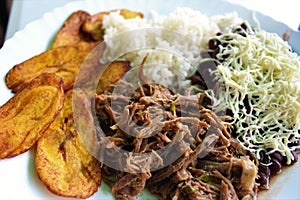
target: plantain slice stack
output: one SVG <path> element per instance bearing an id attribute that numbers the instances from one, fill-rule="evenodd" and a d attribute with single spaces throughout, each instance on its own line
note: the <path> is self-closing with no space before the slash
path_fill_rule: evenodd
<path id="1" fill-rule="evenodd" d="M 116 61 L 109 64 L 107 68 L 105 64 L 101 65 L 99 61 L 105 49 L 105 45 L 99 45 L 103 40 L 104 31 L 102 27 L 103 17 L 114 11 L 118 11 L 126 19 L 138 17 L 144 17 L 142 13 L 125 9 L 96 13 L 92 15 L 87 12 L 80 10 L 74 12 L 68 17 L 55 36 L 51 48 L 23 62 L 16 65 L 6 74 L 5 81 L 6 85 L 16 95 L 0 108 L 0 159 L 16 156 L 30 149 L 33 145 L 37 144 L 35 163 L 36 170 L 40 179 L 51 192 L 60 196 L 78 198 L 86 198 L 92 196 L 98 189 L 101 183 L 101 163 L 93 155 L 98 152 L 96 131 L 91 110 L 91 102 L 85 92 L 91 92 L 90 97 L 97 93 L 101 93 L 119 80 L 130 68 L 130 63 L 125 61 Z M 74 99 L 80 104 L 77 114 L 71 106 Z M 79 87 L 74 86 L 76 79 L 80 81 Z M 79 69 L 83 69 L 79 76 Z M 89 91 L 90 87 L 94 91 Z M 94 135 L 86 134 L 88 132 Z"/>
<path id="2" fill-rule="evenodd" d="M 38 76 L 44 73 L 53 73 L 61 77 L 64 82 L 64 89 L 67 90 L 72 88 L 79 70 L 83 62 L 88 59 L 91 52 L 103 39 L 102 35 L 103 33 L 102 25 L 103 17 L 113 11 L 101 12 L 91 15 L 84 11 L 77 11 L 70 15 L 61 28 L 60 28 L 55 37 L 51 48 L 42 53 L 14 66 L 6 75 L 5 80 L 7 87 L 15 93 L 21 89 L 33 79 Z M 143 17 L 142 13 L 123 9 L 119 10 L 119 13 L 126 19 L 137 17 Z M 104 49 L 101 49 L 97 51 L 96 59 L 89 59 L 94 63 L 90 63 L 91 66 L 96 65 L 99 60 L 97 58 L 101 57 Z"/>
<path id="3" fill-rule="evenodd" d="M 53 74 L 44 74 L 34 79 L 23 89 L 10 99 L 7 103 L 0 107 L 0 158 L 13 157 L 18 155 L 30 149 L 43 134 L 55 119 L 62 107 L 64 98 L 64 94 L 62 88 L 62 82 L 61 78 Z"/>
<path id="4" fill-rule="evenodd" d="M 94 194 L 98 189 L 101 183 L 101 165 L 99 161 L 92 156 L 82 142 L 78 131 L 75 126 L 72 108 L 72 96 L 73 90 L 69 90 L 65 95 L 64 107 L 54 122 L 46 132 L 44 136 L 38 141 L 35 162 L 36 170 L 40 179 L 47 187 L 50 191 L 58 195 L 66 197 L 86 198 Z M 91 116 L 90 110 L 81 110 L 81 113 L 87 116 L 83 119 L 92 119 Z M 79 98 L 84 102 L 89 101 L 82 94 Z M 92 120 L 87 122 L 87 124 L 93 124 Z M 95 128 L 93 126 L 89 128 Z"/>

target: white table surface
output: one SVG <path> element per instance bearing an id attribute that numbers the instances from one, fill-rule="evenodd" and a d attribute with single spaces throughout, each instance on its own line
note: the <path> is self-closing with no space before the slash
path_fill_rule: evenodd
<path id="1" fill-rule="evenodd" d="M 42 17 L 45 12 L 49 12 L 58 7 L 64 6 L 67 3 L 79 0 L 14 0 L 13 2 L 7 30 L 5 39 L 11 38 L 17 31 L 21 30 L 30 22 L 34 20 Z M 299 2 L 298 0 L 238 0 L 227 0 L 230 2 L 236 3 L 244 6 L 250 9 L 256 10 L 272 17 L 276 20 L 283 22 L 292 28 L 292 29 L 297 30 L 299 26 L 300 21 L 300 17 Z"/>

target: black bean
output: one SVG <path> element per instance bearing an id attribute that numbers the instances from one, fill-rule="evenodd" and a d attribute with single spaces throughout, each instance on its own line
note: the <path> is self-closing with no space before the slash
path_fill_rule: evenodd
<path id="1" fill-rule="evenodd" d="M 235 29 L 234 28 L 234 32 L 244 37 L 246 37 L 246 35 L 245 30 L 239 27 Z"/>
<path id="2" fill-rule="evenodd" d="M 228 58 L 230 55 L 229 54 L 225 54 L 223 55 L 222 56 L 223 61 L 224 60 Z"/>
<path id="3" fill-rule="evenodd" d="M 280 162 L 276 159 L 272 158 L 271 160 L 272 164 L 270 166 L 270 171 L 272 175 L 281 173 L 281 170 L 282 166 Z"/>
<path id="4" fill-rule="evenodd" d="M 203 73 L 204 71 L 206 76 L 207 76 L 211 75 L 210 74 L 209 70 L 215 70 L 217 65 L 215 62 L 211 61 L 204 61 L 206 62 L 201 62 L 198 67 L 198 71 L 197 72 L 202 75 Z"/>
<path id="5" fill-rule="evenodd" d="M 259 185 L 260 183 L 260 188 L 265 189 L 267 189 L 269 185 L 269 181 L 270 177 L 265 175 L 265 174 L 262 173 L 258 173 L 259 176 L 258 181 Z"/>
<path id="6" fill-rule="evenodd" d="M 287 164 L 287 158 L 288 157 L 284 156 L 283 157 L 282 163 L 285 165 Z"/>
<path id="7" fill-rule="evenodd" d="M 293 156 L 293 161 L 292 159 L 291 164 L 293 164 L 297 162 L 298 160 L 298 156 L 296 152 L 295 151 L 291 151 L 291 153 Z M 283 156 L 283 160 L 282 163 L 286 165 L 287 165 L 287 157 L 285 156 Z"/>
<path id="8" fill-rule="evenodd" d="M 270 175 L 270 170 L 268 166 L 261 164 L 259 164 L 258 168 L 259 172 L 264 174 L 269 177 Z"/>
<path id="9" fill-rule="evenodd" d="M 192 84 L 194 85 L 201 84 L 203 81 L 201 77 L 199 77 L 201 76 L 196 74 L 190 77 L 190 79 Z"/>
<path id="10" fill-rule="evenodd" d="M 233 116 L 234 115 L 232 111 L 233 110 L 227 109 L 226 110 L 226 115 Z M 234 131 L 233 134 L 236 134 Z"/>
<path id="11" fill-rule="evenodd" d="M 235 29 L 235 32 L 241 32 L 242 30 L 243 29 L 239 27 Z"/>
<path id="12" fill-rule="evenodd" d="M 217 48 L 213 50 L 214 51 L 209 53 L 211 57 L 217 59 L 217 54 L 218 54 L 220 50 L 218 46 Z"/>
<path id="13" fill-rule="evenodd" d="M 277 159 L 281 164 L 283 160 L 283 158 L 280 152 L 277 151 L 275 152 L 270 155 L 272 157 L 270 158 L 274 158 Z"/>
<path id="14" fill-rule="evenodd" d="M 240 31 L 238 34 L 244 37 L 246 37 L 247 36 L 245 32 Z"/>
<path id="15" fill-rule="evenodd" d="M 300 140 L 298 140 L 294 142 L 288 144 L 289 147 L 300 146 Z"/>
<path id="16" fill-rule="evenodd" d="M 208 52 L 204 51 L 203 50 L 200 54 L 200 57 L 203 58 L 210 58 L 210 56 Z"/>
<path id="17" fill-rule="evenodd" d="M 200 83 L 202 84 L 196 83 L 204 87 L 200 87 L 200 88 L 205 89 L 210 89 L 214 87 L 216 83 L 215 78 L 215 76 L 210 72 L 216 69 L 216 63 L 212 61 L 207 61 L 200 63 L 200 64 L 196 73 L 197 74 L 200 76 L 202 82 Z M 194 81 L 199 81 L 197 80 L 196 80 Z"/>
<path id="18" fill-rule="evenodd" d="M 248 25 L 247 27 L 246 23 L 243 23 L 240 25 L 243 30 L 247 30 L 248 29 Z"/>
<path id="19" fill-rule="evenodd" d="M 221 32 L 219 32 L 215 35 L 220 36 L 224 34 Z"/>
<path id="20" fill-rule="evenodd" d="M 208 46 L 209 44 L 209 49 L 213 50 L 217 48 L 218 48 L 218 46 L 220 43 L 220 41 L 216 39 L 210 39 L 209 42 Z"/>
<path id="21" fill-rule="evenodd" d="M 292 154 L 294 158 L 292 161 L 292 163 L 296 163 L 298 160 L 298 156 L 296 152 L 295 151 L 291 151 Z"/>
<path id="22" fill-rule="evenodd" d="M 260 162 L 264 163 L 267 164 L 265 163 L 270 163 L 270 161 L 271 161 L 269 156 L 265 154 L 267 153 L 263 152 L 260 152 L 260 156 L 261 156 Z"/>

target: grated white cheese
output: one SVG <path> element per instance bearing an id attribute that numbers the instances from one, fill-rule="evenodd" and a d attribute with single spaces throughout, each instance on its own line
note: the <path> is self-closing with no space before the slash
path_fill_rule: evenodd
<path id="1" fill-rule="evenodd" d="M 224 90 L 220 92 L 218 99 L 214 98 L 216 111 L 221 111 L 226 108 L 232 110 L 234 117 L 233 124 L 236 126 L 237 138 L 246 148 L 255 152 L 259 159 L 262 150 L 268 154 L 278 150 L 282 155 L 287 156 L 287 165 L 294 159 L 291 152 L 300 146 L 289 147 L 289 144 L 297 141 L 300 137 L 298 130 L 300 129 L 300 63 L 299 58 L 296 53 L 292 52 L 291 47 L 277 35 L 259 29 L 255 30 L 250 28 L 245 31 L 246 37 L 232 31 L 216 37 L 223 45 L 219 45 L 220 51 L 217 55 L 218 60 L 226 55 L 228 56 L 224 61 L 218 64 L 214 73 L 220 81 L 224 83 Z M 246 100 L 249 105 L 247 109 L 245 105 Z"/>

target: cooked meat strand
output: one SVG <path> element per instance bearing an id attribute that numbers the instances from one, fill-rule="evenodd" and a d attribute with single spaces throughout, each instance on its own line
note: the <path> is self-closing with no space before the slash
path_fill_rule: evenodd
<path id="1" fill-rule="evenodd" d="M 114 195 L 116 199 L 134 199 L 134 195 L 135 196 L 144 189 L 146 182 L 146 181 L 151 175 L 152 174 L 143 173 L 137 174 L 123 173 L 119 173 L 118 181 L 114 184 L 111 191 L 113 195 Z"/>

